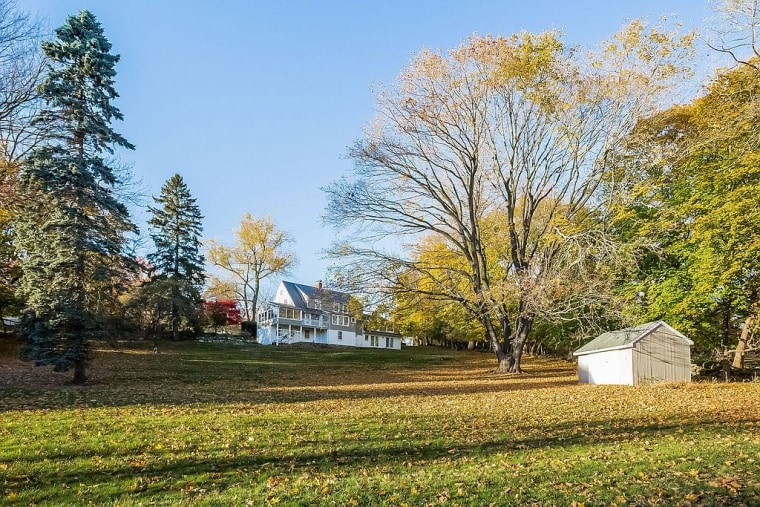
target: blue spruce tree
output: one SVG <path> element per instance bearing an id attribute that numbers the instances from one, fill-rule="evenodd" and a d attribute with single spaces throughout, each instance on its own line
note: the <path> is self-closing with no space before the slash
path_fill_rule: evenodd
<path id="1" fill-rule="evenodd" d="M 85 9 L 55 31 L 56 39 L 42 44 L 42 49 L 51 63 L 45 80 L 38 90 L 46 105 L 37 120 L 48 130 L 48 142 L 31 153 L 19 174 L 20 187 L 26 198 L 26 205 L 16 223 L 18 245 L 22 259 L 23 276 L 20 285 L 20 295 L 26 303 L 22 316 L 22 329 L 28 340 L 22 357 L 44 365 L 53 365 L 57 371 L 74 370 L 74 383 L 84 382 L 89 340 L 101 336 L 96 287 L 102 287 L 104 280 L 118 277 L 125 264 L 126 234 L 136 231 L 127 209 L 113 194 L 120 182 L 104 157 L 111 155 L 116 147 L 135 149 L 130 143 L 110 127 L 112 120 L 122 120 L 122 113 L 110 103 L 118 96 L 114 88 L 115 66 L 120 57 L 110 53 L 111 46 L 95 16 Z"/>

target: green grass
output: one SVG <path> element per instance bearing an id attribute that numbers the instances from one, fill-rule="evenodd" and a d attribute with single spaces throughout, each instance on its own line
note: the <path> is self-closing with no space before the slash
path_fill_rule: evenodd
<path id="1" fill-rule="evenodd" d="M 625 387 L 577 385 L 572 363 L 528 358 L 525 376 L 492 374 L 495 361 L 489 354 L 424 349 L 394 351 L 296 347 L 244 347 L 181 343 L 167 345 L 157 354 L 141 348 L 105 349 L 97 351 L 88 386 L 67 386 L 68 374 L 57 374 L 14 360 L 8 346 L 0 367 L 0 503 L 14 505 L 176 505 L 573 505 L 760 505 L 760 383 Z"/>

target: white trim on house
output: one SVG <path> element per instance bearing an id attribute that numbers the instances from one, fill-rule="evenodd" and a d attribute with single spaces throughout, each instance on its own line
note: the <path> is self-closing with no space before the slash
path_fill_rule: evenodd
<path id="1" fill-rule="evenodd" d="M 257 317 L 257 341 L 264 345 L 274 345 L 298 343 L 312 343 L 356 347 L 401 349 L 403 337 L 393 332 L 376 330 L 364 331 L 362 320 L 350 315 L 348 309 L 350 295 L 322 288 L 320 283 L 314 287 L 282 281 L 277 289 L 275 297 Z M 377 336 L 377 345 L 370 345 L 369 336 Z"/>

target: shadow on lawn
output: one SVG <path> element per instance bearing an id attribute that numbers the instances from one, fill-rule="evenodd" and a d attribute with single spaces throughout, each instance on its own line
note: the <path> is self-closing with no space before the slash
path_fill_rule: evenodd
<path id="1" fill-rule="evenodd" d="M 194 385 L 165 383 L 162 390 L 157 390 L 153 387 L 142 391 L 139 386 L 127 387 L 114 387 L 107 385 L 64 386 L 35 391 L 10 387 L 0 389 L 0 413 L 5 411 L 31 408 L 42 409 L 66 408 L 122 407 L 136 405 L 191 405 L 212 403 L 231 404 L 287 404 L 331 400 L 347 400 L 387 399 L 406 396 L 449 397 L 492 393 L 496 397 L 512 391 L 522 391 L 577 386 L 577 381 L 565 378 L 545 379 L 538 377 L 527 382 L 524 377 L 498 378 L 490 380 L 477 379 L 450 381 L 418 382 L 401 379 L 367 384 L 346 381 L 311 386 L 263 387 L 254 382 L 237 382 L 233 387 L 225 381 Z"/>
<path id="2" fill-rule="evenodd" d="M 271 388 L 259 390 L 255 399 L 264 402 L 289 403 L 303 403 L 312 401 L 333 400 L 354 400 L 392 398 L 407 396 L 449 397 L 492 393 L 496 395 L 503 395 L 511 391 L 525 391 L 529 390 L 555 388 L 565 386 L 576 386 L 577 382 L 570 380 L 554 380 L 526 382 L 520 382 L 520 378 L 500 382 L 494 381 L 483 382 L 473 381 L 468 384 L 459 383 L 455 385 L 443 382 L 433 385 L 429 383 L 421 385 L 410 382 L 388 382 L 366 386 L 351 384 L 346 384 L 343 389 L 333 389 L 329 387 Z M 239 401 L 253 401 L 245 400 L 224 399 L 232 403 Z"/>
<path id="3" fill-rule="evenodd" d="M 134 452 L 146 458 L 146 466 L 136 468 L 125 462 L 124 466 L 94 470 L 62 471 L 46 477 L 24 476 L 25 486 L 40 491 L 35 499 L 64 504 L 77 496 L 70 496 L 79 488 L 121 480 L 130 481 L 137 477 L 151 477 L 157 483 L 146 485 L 143 490 L 130 493 L 135 497 L 146 495 L 172 496 L 179 494 L 179 487 L 169 488 L 165 482 L 203 476 L 198 481 L 199 488 L 204 480 L 224 489 L 227 478 L 233 485 L 241 472 L 256 477 L 259 484 L 265 483 L 267 478 L 280 475 L 291 476 L 320 473 L 335 474 L 340 467 L 350 470 L 378 467 L 396 467 L 403 462 L 409 471 L 432 463 L 483 460 L 494 454 L 510 455 L 514 463 L 524 462 L 532 451 L 594 446 L 601 443 L 625 443 L 635 434 L 640 441 L 659 439 L 665 436 L 706 432 L 719 433 L 725 428 L 726 420 L 710 419 L 691 424 L 645 424 L 627 420 L 597 421 L 591 432 L 572 424 L 558 424 L 550 426 L 527 426 L 520 429 L 531 436 L 516 437 L 502 432 L 501 437 L 463 445 L 430 434 L 431 439 L 412 440 L 399 437 L 388 440 L 371 439 L 360 443 L 352 441 L 340 448 L 340 440 L 315 440 L 303 442 L 310 447 L 301 450 L 298 444 L 267 449 L 268 455 L 260 449 L 236 448 L 240 454 L 220 458 L 182 459 L 162 463 L 160 455 Z M 116 457 L 122 453 L 104 454 L 102 450 L 98 453 L 73 452 L 45 456 L 44 460 L 69 460 L 93 458 L 97 453 L 101 458 Z M 746 500 L 750 506 L 760 495 L 760 487 L 755 483 L 740 490 L 731 500 L 738 501 Z M 695 485 L 684 473 L 684 478 L 668 477 L 669 487 L 689 490 Z M 638 460 L 632 458 L 627 466 L 634 470 L 636 465 L 647 465 L 652 458 L 640 450 Z M 18 459 L 32 469 L 44 457 Z M 94 491 L 96 501 L 113 501 L 116 497 Z M 220 454 L 228 451 L 219 447 L 205 450 L 206 455 Z M 745 421 L 731 420 L 736 425 L 757 421 L 749 418 Z M 712 488 L 714 494 L 725 493 L 725 489 Z M 683 447 L 683 456 L 689 457 L 690 449 Z M 70 485 L 70 489 L 59 489 L 61 484 Z M 488 473 L 502 474 L 497 469 Z M 526 467 L 524 474 L 533 473 Z M 313 450 L 322 446 L 325 450 Z M 652 492 L 658 486 L 651 485 Z"/>
<path id="4" fill-rule="evenodd" d="M 92 381 L 84 386 L 56 384 L 49 369 L 39 368 L 17 361 L 0 366 L 22 374 L 5 378 L 0 384 L 0 412 L 22 408 L 43 408 L 122 407 L 136 404 L 177 405 L 212 403 L 300 403 L 325 400 L 385 399 L 401 396 L 461 396 L 491 393 L 502 396 L 505 392 L 552 388 L 577 385 L 572 369 L 556 362 L 527 363 L 528 373 L 518 376 L 493 373 L 495 362 L 489 355 L 478 353 L 420 350 L 393 352 L 372 350 L 353 352 L 314 349 L 268 350 L 261 347 L 248 350 L 182 344 L 164 353 L 154 354 L 144 351 L 100 351 L 90 371 Z M 35 384 L 35 372 L 40 373 L 45 382 Z"/>

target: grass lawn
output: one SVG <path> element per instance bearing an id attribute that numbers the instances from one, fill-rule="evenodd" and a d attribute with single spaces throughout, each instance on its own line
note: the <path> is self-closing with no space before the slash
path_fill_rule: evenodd
<path id="1" fill-rule="evenodd" d="M 525 376 L 493 374 L 495 359 L 489 354 L 422 348 L 399 351 L 274 347 L 243 347 L 190 343 L 168 344 L 156 355 L 147 347 L 102 348 L 95 353 L 88 386 L 65 385 L 71 376 L 17 361 L 7 342 L 0 354 L 0 505 L 75 505 L 440 505 L 760 505 L 760 383 L 666 385 L 633 387 L 577 385 L 574 364 L 561 361 L 527 358 Z"/>

